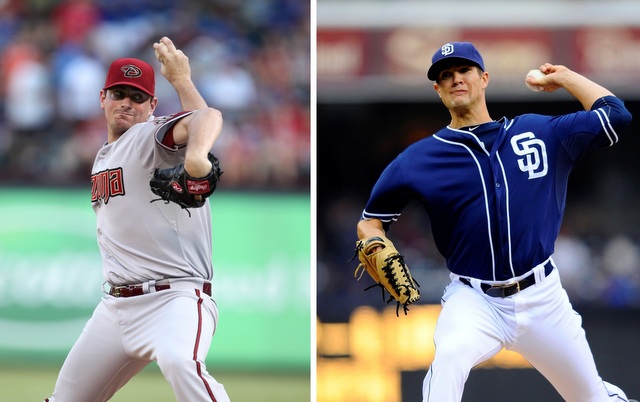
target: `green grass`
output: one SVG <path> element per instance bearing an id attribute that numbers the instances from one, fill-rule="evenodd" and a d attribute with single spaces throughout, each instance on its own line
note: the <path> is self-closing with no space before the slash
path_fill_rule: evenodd
<path id="1" fill-rule="evenodd" d="M 225 386 L 232 402 L 301 402 L 310 401 L 310 382 L 308 374 L 255 373 L 223 372 L 218 373 L 211 370 L 215 378 Z M 0 367 L 0 402 L 40 402 L 50 395 L 54 387 L 58 368 L 26 367 Z M 176 400 L 168 384 L 156 367 L 150 366 L 135 377 L 112 398 L 111 402 L 175 402 Z"/>

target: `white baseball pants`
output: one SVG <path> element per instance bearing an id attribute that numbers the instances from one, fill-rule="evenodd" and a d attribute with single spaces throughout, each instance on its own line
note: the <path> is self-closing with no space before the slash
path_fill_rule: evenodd
<path id="1" fill-rule="evenodd" d="M 557 268 L 548 277 L 511 297 L 503 298 L 491 297 L 476 289 L 462 283 L 452 273 L 452 281 L 445 290 L 442 303 L 443 307 L 437 323 L 434 338 L 436 349 L 435 358 L 423 382 L 423 402 L 461 402 L 465 383 L 472 368 L 494 356 L 504 347 L 520 354 L 549 381 L 567 402 L 599 402 L 608 401 L 627 402 L 627 397 L 619 388 L 603 381 L 599 375 L 582 326 L 582 318 L 573 310 L 565 290 L 562 288 Z M 510 388 L 506 384 L 505 393 Z"/>
<path id="2" fill-rule="evenodd" d="M 156 361 L 164 376 L 170 384 L 179 402 L 229 402 L 229 398 L 222 384 L 218 383 L 206 370 L 205 361 L 217 322 L 217 307 L 211 298 L 196 289 L 169 289 L 143 295 L 125 298 L 116 298 L 105 294 L 67 357 L 59 374 L 50 402 L 99 402 L 108 400 L 135 375 L 152 361 Z"/>

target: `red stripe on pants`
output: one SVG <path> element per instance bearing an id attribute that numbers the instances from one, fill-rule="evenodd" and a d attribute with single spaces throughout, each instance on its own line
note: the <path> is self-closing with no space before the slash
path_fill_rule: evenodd
<path id="1" fill-rule="evenodd" d="M 196 367 L 198 375 L 203 382 L 212 401 L 213 402 L 217 402 L 217 401 L 207 381 L 202 374 L 202 364 L 198 360 L 198 351 L 202 328 L 202 305 L 203 301 L 200 290 L 196 289 L 196 294 L 199 298 L 197 303 L 198 317 L 198 326 L 195 344 L 194 348 L 193 359 L 196 364 Z"/>

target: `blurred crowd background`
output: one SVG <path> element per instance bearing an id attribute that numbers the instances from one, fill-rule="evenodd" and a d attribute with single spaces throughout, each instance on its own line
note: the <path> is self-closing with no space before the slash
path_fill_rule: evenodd
<path id="1" fill-rule="evenodd" d="M 88 185 L 91 167 L 96 152 L 106 140 L 104 116 L 99 104 L 99 91 L 103 87 L 107 66 L 118 57 L 139 57 L 156 67 L 156 95 L 159 99 L 156 115 L 172 114 L 180 110 L 179 101 L 173 89 L 161 75 L 151 46 L 163 36 L 168 36 L 190 59 L 193 80 L 207 102 L 222 111 L 225 120 L 223 134 L 213 148 L 223 164 L 225 189 L 308 191 L 310 168 L 310 91 L 310 31 L 309 2 L 293 0 L 266 0 L 251 2 L 228 0 L 188 0 L 180 2 L 165 0 L 0 0 L 0 185 L 74 186 Z"/>

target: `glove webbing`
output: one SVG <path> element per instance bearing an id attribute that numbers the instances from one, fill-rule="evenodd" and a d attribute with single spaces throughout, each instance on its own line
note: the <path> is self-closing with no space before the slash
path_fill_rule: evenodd
<path id="1" fill-rule="evenodd" d="M 381 294 L 382 296 L 383 302 L 387 303 L 388 304 L 395 300 L 393 296 L 391 294 L 388 300 L 385 297 L 386 288 L 383 285 L 379 283 L 374 283 L 376 284 L 371 285 L 364 289 L 364 291 L 366 291 L 375 287 L 380 287 L 382 290 Z M 404 314 L 407 315 L 409 308 L 408 304 L 403 304 L 399 302 L 401 301 L 396 301 L 397 304 L 396 309 L 396 316 L 399 317 L 399 309 L 401 305 L 403 308 Z"/>
<path id="2" fill-rule="evenodd" d="M 385 276 L 394 287 L 394 288 L 399 289 L 402 287 L 406 289 L 406 295 L 410 296 L 409 287 L 412 285 L 402 285 L 398 284 L 398 279 L 394 274 L 392 267 L 393 260 L 397 260 L 401 267 L 401 271 L 404 277 L 408 279 L 408 274 L 407 267 L 402 255 L 398 254 L 389 257 L 385 261 L 386 265 L 380 269 L 385 273 Z M 385 292 L 388 292 L 382 284 L 377 283 L 364 289 L 366 291 L 375 287 L 380 287 L 382 290 L 382 298 L 384 302 L 388 304 L 396 299 L 389 292 L 389 299 L 385 299 Z M 399 309 L 401 305 L 406 316 L 409 310 L 408 304 L 403 304 L 399 301 L 397 301 L 396 311 L 396 315 L 399 316 Z M 412 278 L 416 287 L 421 287 L 416 280 Z"/>

